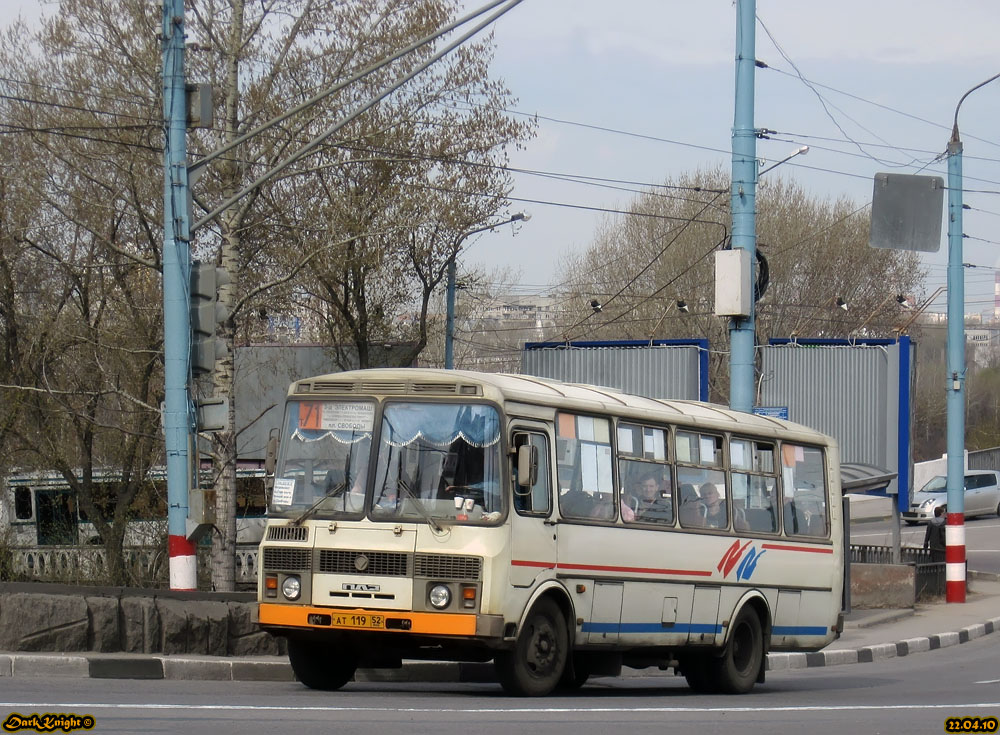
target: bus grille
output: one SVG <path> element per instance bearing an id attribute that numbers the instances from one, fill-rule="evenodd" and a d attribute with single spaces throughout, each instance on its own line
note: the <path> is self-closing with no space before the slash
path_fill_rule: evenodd
<path id="1" fill-rule="evenodd" d="M 297 571 L 309 571 L 311 567 L 311 553 L 309 549 L 291 549 L 276 547 L 265 547 L 263 557 L 263 569 L 268 570 Z"/>
<path id="2" fill-rule="evenodd" d="M 429 554 L 417 554 L 415 558 L 415 576 L 439 579 L 466 580 L 480 580 L 482 561 L 480 557 Z"/>
<path id="3" fill-rule="evenodd" d="M 318 571 L 322 573 L 347 574 L 356 574 L 360 573 L 377 576 L 408 576 L 409 571 L 408 554 L 388 552 L 331 550 L 324 549 L 320 551 Z M 359 556 L 367 558 L 367 564 L 358 563 Z"/>
<path id="4" fill-rule="evenodd" d="M 271 526 L 268 528 L 267 539 L 277 541 L 307 541 L 308 537 L 308 527 L 304 526 Z"/>

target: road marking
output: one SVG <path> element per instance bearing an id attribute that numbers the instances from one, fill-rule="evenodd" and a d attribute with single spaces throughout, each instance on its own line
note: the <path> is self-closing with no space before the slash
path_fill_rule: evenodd
<path id="1" fill-rule="evenodd" d="M 869 705 L 812 705 L 790 706 L 738 707 L 542 707 L 535 708 L 519 707 L 450 708 L 301 706 L 291 705 L 202 705 L 186 703 L 144 703 L 140 704 L 88 703 L 75 702 L 57 703 L 47 702 L 0 702 L 0 709 L 12 708 L 51 711 L 67 709 L 78 710 L 129 710 L 269 711 L 409 713 L 436 713 L 459 714 L 506 713 L 562 714 L 567 713 L 722 713 L 855 711 L 938 710 L 1000 709 L 1000 702 L 929 704 Z"/>
<path id="2" fill-rule="evenodd" d="M 1000 679 L 995 679 L 991 680 L 987 680 L 973 682 L 976 684 L 987 684 L 1000 683 Z"/>

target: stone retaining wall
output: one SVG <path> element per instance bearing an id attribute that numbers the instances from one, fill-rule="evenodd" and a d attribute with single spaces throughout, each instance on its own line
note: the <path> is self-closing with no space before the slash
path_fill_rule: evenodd
<path id="1" fill-rule="evenodd" d="M 201 654 L 217 656 L 277 655 L 285 652 L 284 641 L 260 630 L 254 621 L 256 602 L 253 593 L 211 593 L 88 587 L 30 583 L 0 583 L 0 651 L 108 652 L 182 654 Z"/>

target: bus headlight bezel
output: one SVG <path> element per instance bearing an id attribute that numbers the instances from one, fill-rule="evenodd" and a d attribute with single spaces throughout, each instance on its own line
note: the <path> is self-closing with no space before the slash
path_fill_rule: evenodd
<path id="1" fill-rule="evenodd" d="M 452 593 L 449 585 L 438 583 L 431 586 L 428 591 L 428 601 L 432 608 L 439 610 L 444 610 L 451 604 L 452 598 Z"/>
<path id="2" fill-rule="evenodd" d="M 281 581 L 281 590 L 284 597 L 290 601 L 294 601 L 300 598 L 302 590 L 301 580 L 298 575 L 288 575 Z"/>

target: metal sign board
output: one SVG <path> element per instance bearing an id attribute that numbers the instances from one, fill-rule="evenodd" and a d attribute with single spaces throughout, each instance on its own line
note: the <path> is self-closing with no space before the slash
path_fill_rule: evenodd
<path id="1" fill-rule="evenodd" d="M 753 415 L 758 415 L 785 420 L 789 420 L 789 411 L 787 406 L 756 406 L 752 408 Z"/>
<path id="2" fill-rule="evenodd" d="M 870 246 L 875 248 L 908 250 L 926 252 L 937 252 L 940 248 L 945 185 L 942 177 L 881 173 L 876 173 L 874 179 L 870 232 Z"/>

